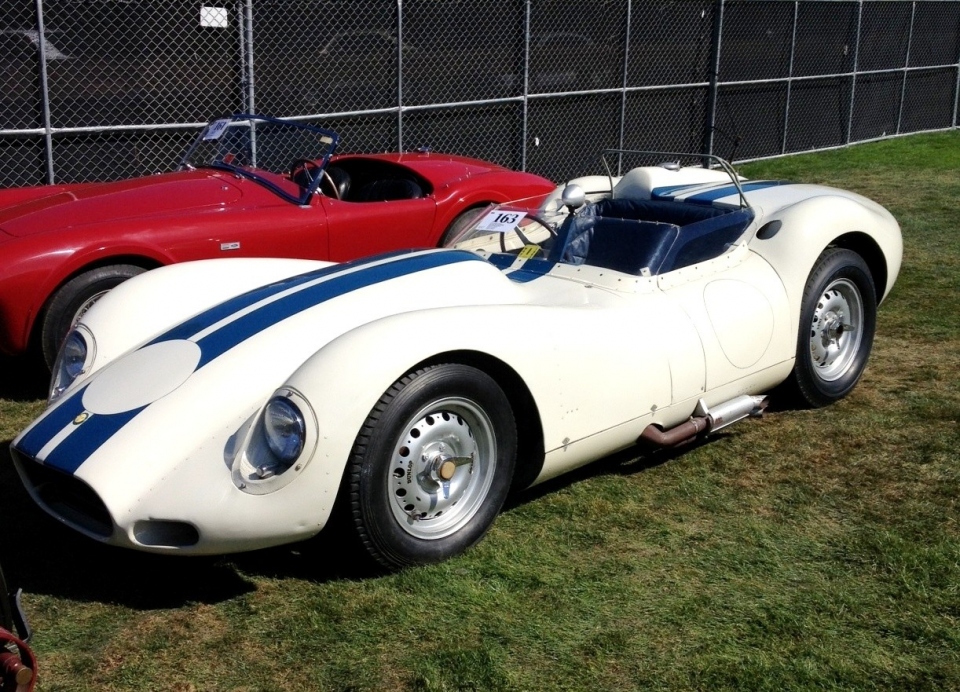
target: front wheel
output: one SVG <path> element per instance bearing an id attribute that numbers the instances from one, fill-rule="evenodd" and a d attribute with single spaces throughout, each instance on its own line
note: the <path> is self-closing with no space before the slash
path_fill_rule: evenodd
<path id="1" fill-rule="evenodd" d="M 61 345 L 71 328 L 95 302 L 110 290 L 124 281 L 145 271 L 145 269 L 135 265 L 121 264 L 101 267 L 87 271 L 75 277 L 66 283 L 54 293 L 44 313 L 40 335 L 43 355 L 48 368 L 52 368 L 57 356 Z"/>
<path id="2" fill-rule="evenodd" d="M 796 360 L 792 379 L 801 398 L 810 406 L 821 407 L 841 399 L 853 389 L 865 369 L 872 346 L 876 321 L 876 291 L 869 269 L 861 257 L 853 251 L 840 248 L 830 248 L 821 255 L 809 277 L 804 292 L 801 310 Z"/>
<path id="3" fill-rule="evenodd" d="M 351 512 L 356 529 L 367 552 L 382 565 L 392 569 L 441 561 L 460 553 L 480 540 L 495 520 L 508 493 L 515 464 L 517 436 L 509 401 L 495 381 L 480 370 L 460 364 L 443 364 L 411 372 L 393 384 L 371 412 L 357 438 L 348 469 Z"/>
<path id="4" fill-rule="evenodd" d="M 448 247 L 453 239 L 460 235 L 462 231 L 469 227 L 473 223 L 478 220 L 483 208 L 475 206 L 460 213 L 450 224 L 441 237 L 437 247 Z"/>

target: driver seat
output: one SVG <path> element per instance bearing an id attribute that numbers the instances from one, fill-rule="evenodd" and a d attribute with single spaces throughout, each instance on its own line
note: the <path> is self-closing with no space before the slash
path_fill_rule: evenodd
<path id="1" fill-rule="evenodd" d="M 326 173 L 330 176 L 330 181 L 325 178 L 321 181 L 321 190 L 328 196 L 334 196 L 342 200 L 346 200 L 351 187 L 351 177 L 345 170 L 336 166 L 327 166 Z M 329 190 L 331 179 L 336 191 L 336 195 L 329 194 L 332 190 Z"/>

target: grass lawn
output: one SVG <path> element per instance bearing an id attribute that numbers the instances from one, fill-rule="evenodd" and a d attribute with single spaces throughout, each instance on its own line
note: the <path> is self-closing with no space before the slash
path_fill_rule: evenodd
<path id="1" fill-rule="evenodd" d="M 906 252 L 899 282 L 880 310 L 873 358 L 853 395 L 827 410 L 777 410 L 760 420 L 746 421 L 683 453 L 644 458 L 627 452 L 515 497 L 485 540 L 465 555 L 444 564 L 388 576 L 361 575 L 339 565 L 335 539 L 217 559 L 166 558 L 107 548 L 62 528 L 30 503 L 9 461 L 8 442 L 42 407 L 42 391 L 14 361 L 0 361 L 0 560 L 10 582 L 24 587 L 24 604 L 34 627 L 42 690 L 313 690 L 960 689 L 960 307 L 960 131 L 905 138 L 742 166 L 743 175 L 825 183 L 866 194 L 890 209 L 902 224 Z"/>

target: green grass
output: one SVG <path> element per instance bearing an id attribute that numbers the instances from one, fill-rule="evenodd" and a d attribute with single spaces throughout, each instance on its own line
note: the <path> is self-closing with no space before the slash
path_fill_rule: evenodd
<path id="1" fill-rule="evenodd" d="M 960 132 L 919 136 L 742 166 L 744 175 L 826 183 L 860 192 L 888 206 L 903 226 L 906 253 L 900 280 L 880 311 L 876 344 L 866 375 L 851 396 L 831 408 L 814 411 L 785 410 L 735 426 L 709 442 L 673 455 L 645 459 L 623 454 L 515 498 L 483 543 L 456 560 L 391 576 L 362 576 L 341 568 L 336 540 L 219 559 L 172 559 L 108 549 L 65 530 L 31 506 L 0 444 L 0 509 L 4 522 L 0 556 L 9 579 L 23 586 L 45 690 L 405 690 L 960 689 L 960 384 Z M 0 440 L 8 441 L 42 408 L 35 387 L 19 381 L 0 402 Z"/>

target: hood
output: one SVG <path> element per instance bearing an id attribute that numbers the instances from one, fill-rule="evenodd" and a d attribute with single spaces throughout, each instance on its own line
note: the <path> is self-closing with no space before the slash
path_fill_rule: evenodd
<path id="1" fill-rule="evenodd" d="M 117 484 L 117 499 L 142 483 L 150 483 L 188 460 L 198 448 L 209 444 L 213 430 L 229 436 L 303 363 L 326 344 L 358 326 L 402 312 L 466 304 L 508 303 L 523 300 L 517 286 L 492 265 L 466 251 L 437 250 L 385 256 L 323 268 L 263 286 L 225 301 L 173 327 L 96 372 L 38 418 L 12 443 L 15 451 L 95 484 L 104 496 L 112 496 L 107 487 Z M 153 459 L 144 466 L 134 460 Z"/>
<path id="2" fill-rule="evenodd" d="M 243 196 L 240 190 L 225 174 L 198 170 L 158 175 L 110 183 L 63 186 L 31 199 L 15 203 L 0 210 L 0 229 L 8 234 L 19 237 L 91 224 L 108 219 L 112 221 L 201 211 L 205 209 L 218 208 L 237 201 Z"/>

